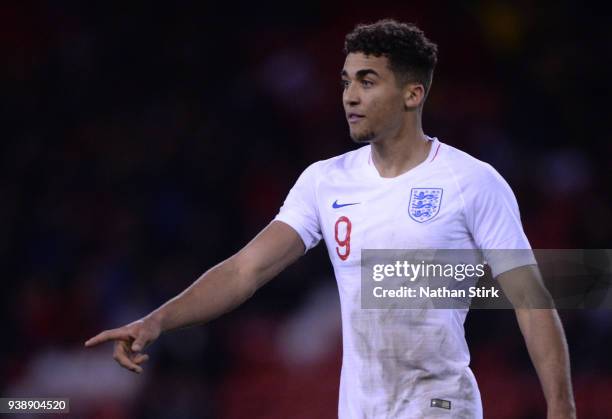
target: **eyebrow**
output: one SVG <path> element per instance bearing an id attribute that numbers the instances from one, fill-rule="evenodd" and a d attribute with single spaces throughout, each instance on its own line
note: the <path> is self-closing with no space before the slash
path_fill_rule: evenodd
<path id="1" fill-rule="evenodd" d="M 361 69 L 356 72 L 356 77 L 358 78 L 362 78 L 366 76 L 367 75 L 371 74 L 380 78 L 380 76 L 375 70 L 368 68 L 364 69 Z M 344 77 L 349 77 L 348 73 L 344 68 L 341 72 L 341 76 Z"/>

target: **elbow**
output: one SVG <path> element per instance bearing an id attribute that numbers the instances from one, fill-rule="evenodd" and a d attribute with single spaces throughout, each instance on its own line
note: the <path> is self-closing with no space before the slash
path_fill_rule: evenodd
<path id="1" fill-rule="evenodd" d="M 536 288 L 538 289 L 533 292 L 525 296 L 526 304 L 525 302 L 527 308 L 546 309 L 554 309 L 555 305 L 554 301 L 551 295 L 547 289 L 544 286 Z"/>
<path id="2" fill-rule="evenodd" d="M 241 291 L 242 300 L 245 300 L 253 296 L 260 286 L 258 279 L 259 274 L 257 269 L 236 255 L 230 258 L 226 262 L 230 273 L 230 277 L 235 281 L 237 286 Z"/>

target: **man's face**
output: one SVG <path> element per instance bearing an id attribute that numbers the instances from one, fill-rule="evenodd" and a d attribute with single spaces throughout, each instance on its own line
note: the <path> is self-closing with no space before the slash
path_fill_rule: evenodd
<path id="1" fill-rule="evenodd" d="M 389 67 L 388 57 L 382 56 L 378 57 L 361 53 L 348 53 L 342 72 L 343 98 L 343 105 L 349 126 L 351 138 L 356 142 L 372 142 L 392 135 L 400 129 L 404 119 L 404 105 L 402 89 L 397 86 L 395 76 Z"/>

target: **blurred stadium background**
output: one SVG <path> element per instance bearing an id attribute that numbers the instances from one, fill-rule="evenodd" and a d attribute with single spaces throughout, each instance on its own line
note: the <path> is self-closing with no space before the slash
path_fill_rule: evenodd
<path id="1" fill-rule="evenodd" d="M 183 289 L 205 270 L 235 252 L 272 219 L 297 176 L 309 163 L 353 149 L 341 108 L 339 80 L 344 34 L 358 23 L 389 17 L 416 23 L 439 45 L 440 59 L 424 118 L 425 132 L 494 165 L 515 189 L 530 242 L 537 248 L 609 248 L 612 237 L 610 190 L 612 143 L 609 138 L 610 26 L 606 14 L 574 2 L 545 3 L 492 1 L 397 3 L 387 1 L 286 4 L 210 5 L 203 2 L 165 2 L 158 6 L 61 1 L 5 4 L 0 7 L 0 79 L 3 103 L 0 178 L 0 248 L 2 273 L 2 344 L 0 348 L 0 396 L 69 396 L 74 418 L 335 418 L 341 350 L 338 298 L 330 266 L 322 244 L 258 293 L 240 309 L 208 325 L 169 333 L 148 349 L 152 357 L 143 375 L 134 375 L 113 364 L 111 345 L 85 352 L 83 341 L 104 328 L 115 327 L 140 317 Z M 543 418 L 545 403 L 512 311 L 473 311 L 467 318 L 467 336 L 487 418 Z M 579 417 L 609 419 L 612 388 L 612 312 L 579 310 L 562 313 L 569 341 Z"/>

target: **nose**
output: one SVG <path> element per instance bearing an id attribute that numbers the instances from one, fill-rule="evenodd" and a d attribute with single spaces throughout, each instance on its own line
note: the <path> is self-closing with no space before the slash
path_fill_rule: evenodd
<path id="1" fill-rule="evenodd" d="M 343 91 L 343 101 L 345 106 L 348 107 L 355 106 L 359 104 L 360 100 L 358 88 L 354 83 L 350 83 Z"/>

